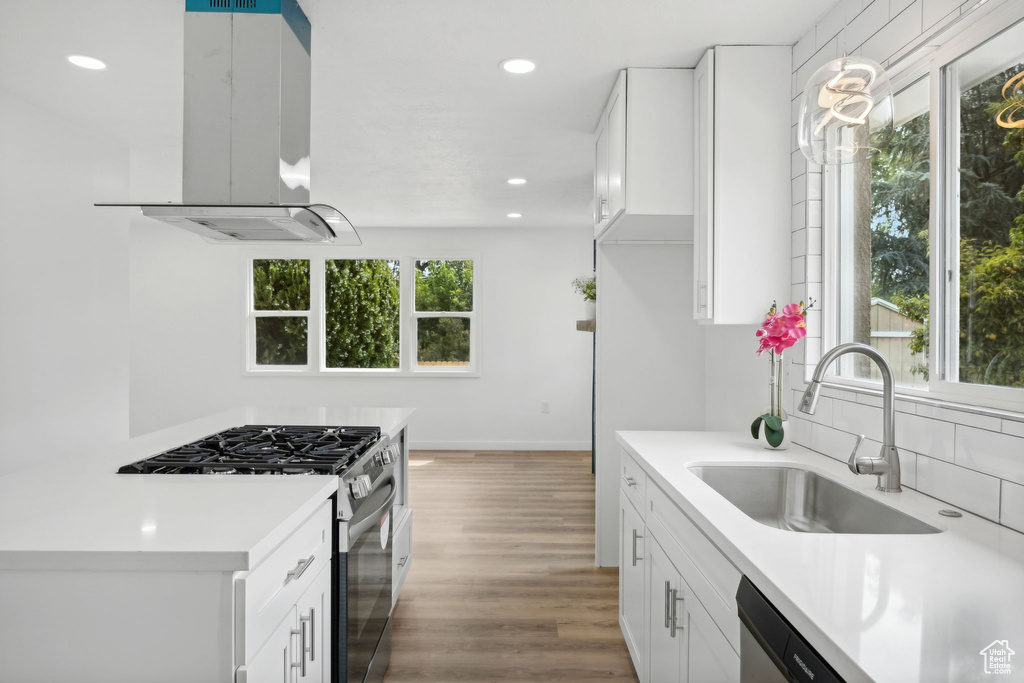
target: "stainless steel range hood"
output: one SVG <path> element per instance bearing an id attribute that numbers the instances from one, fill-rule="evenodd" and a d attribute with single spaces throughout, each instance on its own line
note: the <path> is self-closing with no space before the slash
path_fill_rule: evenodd
<path id="1" fill-rule="evenodd" d="M 310 23 L 295 0 L 186 0 L 184 27 L 184 111 L 182 203 L 96 204 L 100 206 L 137 206 L 148 217 L 194 232 L 212 243 L 324 243 L 361 245 L 359 235 L 341 212 L 324 204 L 310 204 Z"/>

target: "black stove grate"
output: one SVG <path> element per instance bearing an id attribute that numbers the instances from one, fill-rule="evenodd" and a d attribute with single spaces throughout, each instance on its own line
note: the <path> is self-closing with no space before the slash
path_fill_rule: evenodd
<path id="1" fill-rule="evenodd" d="M 223 431 L 120 468 L 118 473 L 165 474 L 338 474 L 380 438 L 379 427 L 350 427 L 246 425 Z"/>

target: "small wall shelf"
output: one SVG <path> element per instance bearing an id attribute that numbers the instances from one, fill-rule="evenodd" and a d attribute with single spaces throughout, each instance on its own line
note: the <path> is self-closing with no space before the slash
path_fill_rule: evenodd
<path id="1" fill-rule="evenodd" d="M 576 328 L 578 331 L 591 332 L 596 332 L 596 320 L 576 320 Z"/>

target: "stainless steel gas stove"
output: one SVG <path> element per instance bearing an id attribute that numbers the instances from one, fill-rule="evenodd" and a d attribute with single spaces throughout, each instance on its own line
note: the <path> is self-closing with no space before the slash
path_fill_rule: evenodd
<path id="1" fill-rule="evenodd" d="M 265 425 L 245 425 L 223 431 L 119 468 L 121 474 L 158 474 L 236 476 L 247 475 L 331 475 L 341 477 L 335 503 L 336 520 L 333 542 L 332 672 L 335 683 L 375 683 L 382 680 L 389 662 L 391 649 L 392 564 L 393 528 L 391 516 L 398 490 L 393 469 L 401 454 L 399 444 L 394 444 L 376 427 Z"/>

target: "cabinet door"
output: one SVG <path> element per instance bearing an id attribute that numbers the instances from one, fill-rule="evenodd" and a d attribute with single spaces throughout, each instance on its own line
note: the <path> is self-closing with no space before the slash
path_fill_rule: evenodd
<path id="1" fill-rule="evenodd" d="M 620 542 L 619 565 L 619 614 L 620 624 L 637 672 L 641 680 L 645 680 L 644 673 L 645 656 L 644 639 L 645 625 L 644 621 L 646 598 L 644 579 L 644 522 L 633 506 L 625 492 L 620 489 Z"/>
<path id="2" fill-rule="evenodd" d="M 595 237 L 599 236 L 608 225 L 608 133 L 607 118 L 602 115 L 595 141 L 594 202 L 594 213 Z"/>
<path id="3" fill-rule="evenodd" d="M 401 523 L 394 529 L 392 552 L 392 578 L 393 582 L 392 591 L 392 608 L 397 603 L 401 590 L 411 566 L 412 558 L 412 539 L 413 511 L 409 508 L 404 515 Z"/>
<path id="4" fill-rule="evenodd" d="M 626 157 L 626 124 L 627 80 L 626 71 L 621 71 L 606 107 L 607 115 L 608 161 L 608 206 L 609 224 L 625 209 Z"/>
<path id="5" fill-rule="evenodd" d="M 316 578 L 299 600 L 296 606 L 298 614 L 299 632 L 295 637 L 296 651 L 293 659 L 298 665 L 297 672 L 302 683 L 330 683 L 330 650 L 331 638 L 330 633 L 331 595 L 331 567 L 330 562 Z"/>
<path id="6" fill-rule="evenodd" d="M 296 608 L 293 606 L 276 628 L 267 642 L 245 667 L 244 676 L 241 671 L 238 679 L 239 683 L 292 683 L 294 680 L 292 662 L 298 662 L 296 651 L 298 646 L 296 633 L 298 620 Z"/>
<path id="7" fill-rule="evenodd" d="M 738 683 L 740 679 L 740 662 L 739 657 L 708 613 L 692 593 L 687 589 L 684 612 L 687 649 L 685 659 L 687 670 L 687 680 L 693 683 Z"/>
<path id="8" fill-rule="evenodd" d="M 685 630 L 678 627 L 683 624 L 684 612 L 680 610 L 684 597 L 680 575 L 656 540 L 649 535 L 645 540 L 648 585 L 648 683 L 678 683 L 684 680 L 685 669 L 683 658 L 686 651 L 684 644 Z M 677 626 L 673 629 L 673 616 Z M 696 683 L 701 679 L 693 679 Z"/>
<path id="9" fill-rule="evenodd" d="M 708 50 L 694 71 L 694 159 L 695 163 L 694 176 L 694 279 L 693 302 L 694 318 L 698 320 L 713 320 L 714 254 L 714 103 L 714 50 Z"/>

